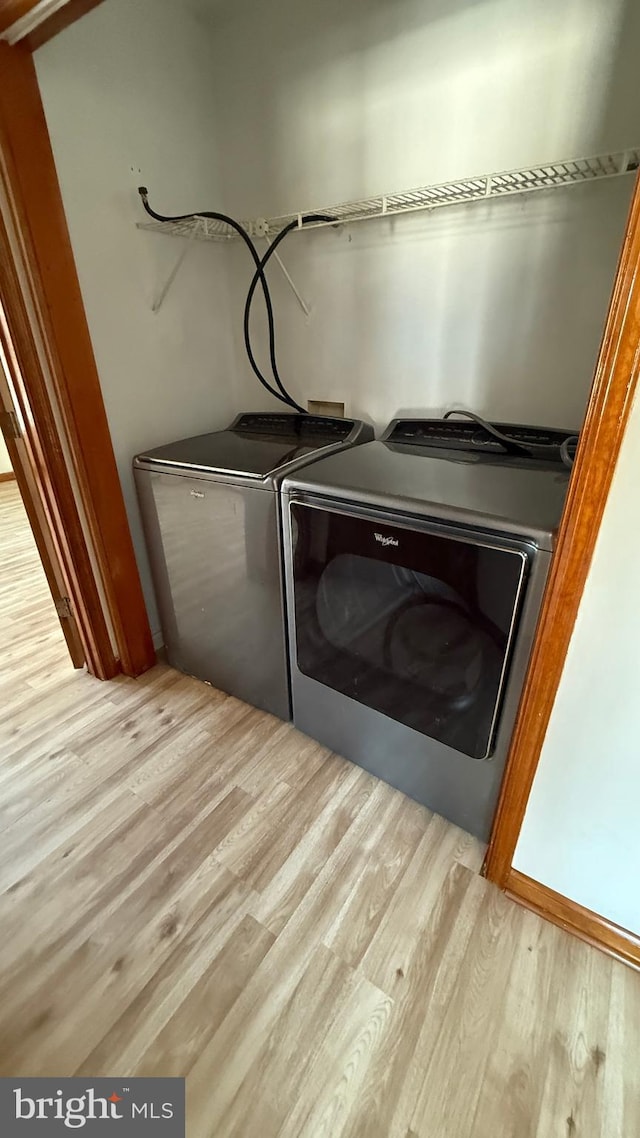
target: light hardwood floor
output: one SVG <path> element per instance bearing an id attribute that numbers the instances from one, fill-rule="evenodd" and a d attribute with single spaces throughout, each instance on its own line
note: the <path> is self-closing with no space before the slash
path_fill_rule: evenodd
<path id="1" fill-rule="evenodd" d="M 0 485 L 0 635 L 2 639 L 0 748 L 0 1075 L 187 1075 L 188 1138 L 339 1138 L 633 1138 L 640 1133 L 640 976 L 515 905 L 477 875 L 483 851 L 474 839 L 278 721 L 161 665 L 138 681 L 124 679 L 105 685 L 71 669 L 15 485 Z"/>

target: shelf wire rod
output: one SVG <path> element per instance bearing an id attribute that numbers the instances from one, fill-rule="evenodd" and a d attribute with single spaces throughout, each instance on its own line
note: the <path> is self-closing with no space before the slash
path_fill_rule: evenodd
<path id="1" fill-rule="evenodd" d="M 273 255 L 279 266 L 284 276 L 306 317 L 310 317 L 310 308 L 305 301 L 283 262 L 278 252 L 276 250 Z M 265 233 L 264 239 L 268 247 L 272 244 L 271 239 Z"/>
<path id="2" fill-rule="evenodd" d="M 168 293 L 193 244 L 195 238 L 199 231 L 200 226 L 194 225 L 188 235 L 185 245 L 177 259 L 164 284 L 157 294 L 152 304 L 151 309 L 155 315 L 159 312 Z"/>

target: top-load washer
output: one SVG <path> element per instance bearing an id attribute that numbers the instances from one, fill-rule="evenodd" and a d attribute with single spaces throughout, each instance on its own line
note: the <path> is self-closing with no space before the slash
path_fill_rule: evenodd
<path id="1" fill-rule="evenodd" d="M 282 718 L 290 719 L 290 701 L 281 564 L 279 489 L 284 475 L 317 458 L 373 438 L 372 428 L 356 420 L 292 413 L 241 413 L 228 429 L 175 442 L 136 456 L 133 465 L 168 659 L 175 667 Z"/>
<path id="2" fill-rule="evenodd" d="M 325 459 L 285 479 L 282 498 L 294 724 L 304 732 L 372 772 L 480 838 L 488 837 L 570 473 L 559 456 L 570 432 L 500 425 L 515 440 L 508 448 L 475 424 L 450 420 L 396 420 L 381 440 Z"/>

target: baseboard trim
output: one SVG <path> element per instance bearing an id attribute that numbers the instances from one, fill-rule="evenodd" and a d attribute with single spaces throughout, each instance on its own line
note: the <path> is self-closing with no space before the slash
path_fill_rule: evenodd
<path id="1" fill-rule="evenodd" d="M 0 473 L 0 483 L 12 481 L 15 481 L 16 477 L 14 471 L 9 471 Z"/>
<path id="2" fill-rule="evenodd" d="M 512 868 L 509 874 L 505 889 L 507 896 L 588 943 L 631 966 L 640 970 L 640 937 Z"/>

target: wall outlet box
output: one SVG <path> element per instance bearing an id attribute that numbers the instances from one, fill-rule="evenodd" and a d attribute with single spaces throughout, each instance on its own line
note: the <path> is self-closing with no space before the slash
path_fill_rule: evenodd
<path id="1" fill-rule="evenodd" d="M 344 402 L 337 402 L 322 400 L 307 400 L 307 407 L 308 411 L 313 414 L 335 417 L 345 417 L 345 406 Z"/>

